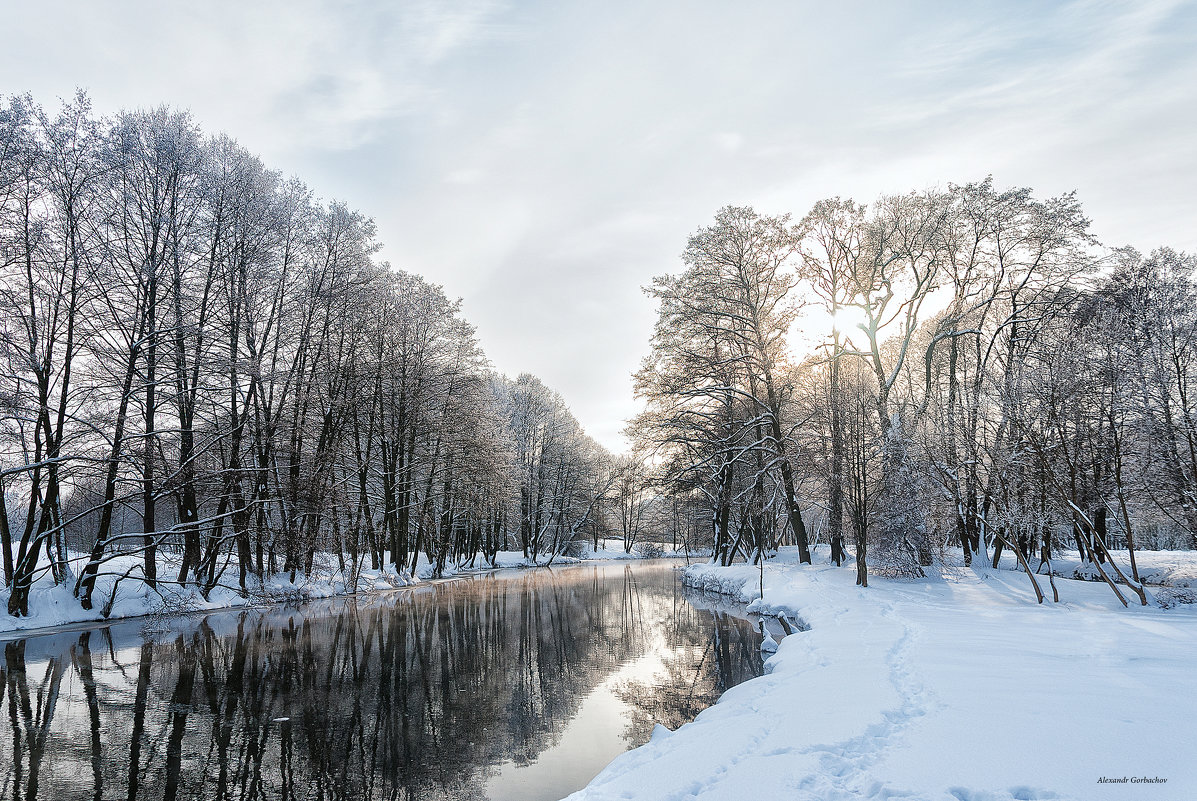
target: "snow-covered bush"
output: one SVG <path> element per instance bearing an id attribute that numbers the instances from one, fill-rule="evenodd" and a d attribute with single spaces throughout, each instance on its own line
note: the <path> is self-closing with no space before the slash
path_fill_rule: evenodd
<path id="1" fill-rule="evenodd" d="M 640 556 L 644 558 L 662 558 L 665 554 L 664 548 L 661 544 L 654 542 L 641 542 L 635 546 L 634 550 Z"/>
<path id="2" fill-rule="evenodd" d="M 576 539 L 569 542 L 563 551 L 563 555 L 567 557 L 580 559 L 585 558 L 590 555 L 590 544 L 588 540 L 582 539 Z"/>

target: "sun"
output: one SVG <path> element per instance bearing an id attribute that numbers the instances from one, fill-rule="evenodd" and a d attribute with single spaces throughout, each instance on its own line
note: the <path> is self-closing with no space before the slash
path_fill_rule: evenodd
<path id="1" fill-rule="evenodd" d="M 842 343 L 848 341 L 861 333 L 861 326 L 868 320 L 864 310 L 856 306 L 840 306 L 832 313 L 822 306 L 812 305 L 807 306 L 791 327 L 789 338 L 790 345 L 796 352 L 812 352 L 831 343 L 837 332 Z"/>

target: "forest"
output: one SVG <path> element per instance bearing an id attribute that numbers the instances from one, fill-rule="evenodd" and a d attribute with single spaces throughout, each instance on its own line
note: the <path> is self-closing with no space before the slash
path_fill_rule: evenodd
<path id="1" fill-rule="evenodd" d="M 115 555 L 141 554 L 137 569 L 115 577 L 143 581 L 153 590 L 164 580 L 208 594 L 222 584 L 247 592 L 266 575 L 308 573 L 317 551 L 336 553 L 343 572 L 372 567 L 414 572 L 417 555 L 425 552 L 439 574 L 447 562 L 493 558 L 498 548 L 515 547 L 531 558 L 561 553 L 578 536 L 595 534 L 595 506 L 609 495 L 619 463 L 585 433 L 560 396 L 530 374 L 511 380 L 493 371 L 459 305 L 438 286 L 380 261 L 373 221 L 342 203 L 321 201 L 299 180 L 282 178 L 228 137 L 204 135 L 188 114 L 164 108 L 98 118 L 81 94 L 50 115 L 26 96 L 9 97 L 0 109 L 0 489 L 0 542 L 9 615 L 27 615 L 30 586 L 48 573 L 55 584 L 70 582 L 81 606 L 92 609 L 95 584 Z M 162 560 L 169 557 L 177 568 L 160 577 Z M 81 567 L 72 567 L 71 553 L 85 554 Z"/>
<path id="2" fill-rule="evenodd" d="M 870 574 L 919 575 L 951 548 L 968 562 L 1014 554 L 1025 572 L 1051 571 L 1053 554 L 1075 547 L 1095 578 L 1141 592 L 1134 548 L 1190 548 L 1197 544 L 1197 400 L 1194 396 L 1197 259 L 1166 248 L 1144 253 L 1101 245 L 1074 194 L 1040 200 L 1027 188 L 996 188 L 993 179 L 879 198 L 865 206 L 839 197 L 818 202 L 801 218 L 727 206 L 686 242 L 681 266 L 645 288 L 659 308 L 648 354 L 634 380 L 644 411 L 627 424 L 632 453 L 614 456 L 587 435 L 562 397 L 529 373 L 511 379 L 493 370 L 460 306 L 440 287 L 383 261 L 371 218 L 275 172 L 226 135 L 206 135 L 188 114 L 165 107 L 99 118 L 81 93 L 50 114 L 25 95 L 0 101 L 0 541 L 9 615 L 27 615 L 34 581 L 67 585 L 85 610 L 115 556 L 140 558 L 115 578 L 193 588 L 205 598 L 218 585 L 248 593 L 267 576 L 308 574 L 318 553 L 332 553 L 347 574 L 368 567 L 413 574 L 422 554 L 438 576 L 450 565 L 493 563 L 499 550 L 550 560 L 582 542 L 620 536 L 627 551 L 643 538 L 686 550 L 708 548 L 720 564 L 766 559 L 780 545 L 796 545 L 805 562 L 823 544 L 836 564 L 854 558 L 860 585 Z M 1109 555 L 1129 551 L 1128 576 Z"/>
<path id="3" fill-rule="evenodd" d="M 827 542 L 836 565 L 853 554 L 859 584 L 867 586 L 869 567 L 886 575 L 919 576 L 949 549 L 962 549 L 964 564 L 1012 553 L 1024 571 L 1052 574 L 1053 553 L 1074 548 L 1094 580 L 1130 585 L 1145 605 L 1134 548 L 1192 548 L 1197 540 L 1197 398 L 1193 396 L 1197 329 L 1197 259 L 1163 247 L 1149 254 L 1100 246 L 1074 194 L 1041 200 L 1026 188 L 998 189 L 988 180 L 880 198 L 868 206 L 838 198 L 819 201 L 800 221 L 729 206 L 689 239 L 682 272 L 660 276 L 648 290 L 660 305 L 651 351 L 635 381 L 646 408 L 630 428 L 672 492 L 693 493 L 711 510 L 715 553 L 722 565 L 739 558 L 755 561 L 781 544 L 795 545 L 806 563 L 815 542 Z M 1129 577 L 1110 556 L 1115 548 L 1129 555 Z"/>

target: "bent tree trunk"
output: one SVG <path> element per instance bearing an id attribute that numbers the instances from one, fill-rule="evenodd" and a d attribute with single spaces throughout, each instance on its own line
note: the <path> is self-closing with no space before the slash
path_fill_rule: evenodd
<path id="1" fill-rule="evenodd" d="M 93 605 L 92 596 L 98 571 L 110 534 L 115 501 L 115 494 L 129 404 L 136 367 L 136 349 L 130 356 L 123 381 L 121 398 L 118 410 L 105 480 L 104 500 L 96 536 L 89 559 L 75 588 L 75 592 L 84 610 L 90 610 Z"/>
<path id="2" fill-rule="evenodd" d="M 801 563 L 811 564 L 808 535 L 796 498 L 792 468 L 789 461 L 780 424 L 780 405 L 771 375 L 766 372 L 765 377 L 766 388 L 770 409 L 770 426 L 780 464 L 786 500 L 786 509 L 794 539 L 798 547 Z"/>

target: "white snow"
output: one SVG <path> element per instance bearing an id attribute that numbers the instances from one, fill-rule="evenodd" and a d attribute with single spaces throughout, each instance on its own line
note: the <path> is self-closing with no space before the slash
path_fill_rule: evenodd
<path id="1" fill-rule="evenodd" d="M 767 613 L 783 612 L 811 629 L 783 638 L 766 675 L 733 688 L 692 723 L 617 758 L 571 801 L 614 799 L 791 799 L 900 798 L 993 801 L 1008 799 L 1197 799 L 1197 686 L 1197 606 L 1123 608 L 1104 584 L 1057 578 L 1062 603 L 1037 605 L 1025 576 L 1008 570 L 952 569 L 922 581 L 899 581 L 873 577 L 867 590 L 855 586 L 852 567 L 797 566 L 797 554 L 785 549 L 766 569 L 764 600 L 753 607 Z M 688 581 L 747 603 L 759 599 L 756 567 L 695 565 L 687 568 Z M 1197 553 L 1171 560 L 1192 566 Z"/>
<path id="2" fill-rule="evenodd" d="M 6 611 L 10 590 L 0 587 L 0 636 L 49 628 L 104 620 L 103 607 L 111 603 L 109 619 L 203 611 L 265 603 L 306 600 L 347 594 L 354 590 L 350 576 L 341 571 L 333 554 L 317 553 L 310 576 L 297 572 L 294 582 L 287 573 L 272 575 L 259 584 L 254 578 L 248 588 L 249 596 L 243 598 L 237 586 L 237 570 L 235 564 L 225 568 L 219 583 L 205 599 L 194 586 L 179 587 L 176 581 L 180 560 L 177 554 L 165 552 L 158 556 L 158 588 L 152 591 L 141 579 L 141 555 L 115 555 L 102 565 L 93 596 L 93 610 L 84 610 L 73 594 L 75 581 L 88 559 L 81 553 L 70 553 L 71 579 L 55 587 L 48 569 L 40 572 L 31 589 L 28 616 L 12 617 Z M 356 587 L 358 591 L 372 591 L 406 586 L 416 582 L 405 573 L 396 573 L 393 569 L 371 570 L 367 566 L 360 571 Z"/>

